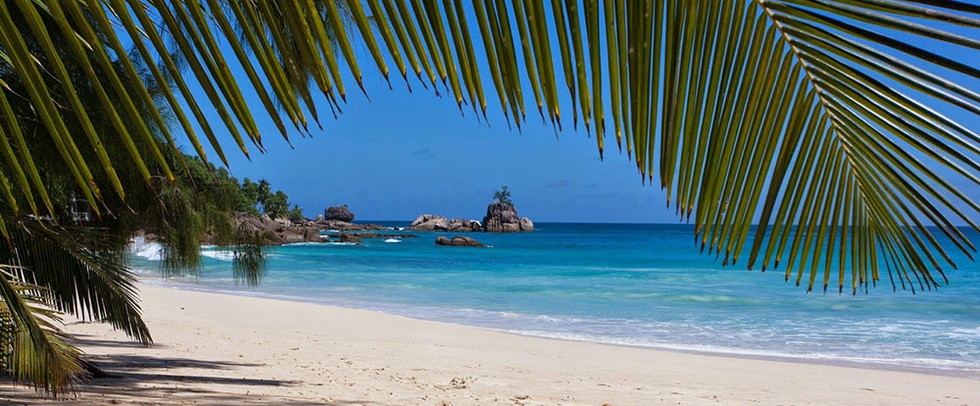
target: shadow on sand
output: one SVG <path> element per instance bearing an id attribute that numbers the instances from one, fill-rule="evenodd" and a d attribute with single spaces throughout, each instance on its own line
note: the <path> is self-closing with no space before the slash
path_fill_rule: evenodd
<path id="1" fill-rule="evenodd" d="M 176 405 L 193 404 L 226 406 L 239 405 L 286 405 L 295 406 L 316 405 L 339 406 L 391 406 L 371 401 L 324 399 L 295 399 L 277 396 L 262 396 L 251 394 L 250 387 L 258 391 L 265 387 L 297 386 L 302 382 L 270 379 L 232 378 L 205 374 L 209 371 L 242 369 L 246 374 L 248 368 L 260 367 L 262 364 L 123 354 L 103 356 L 92 356 L 88 359 L 109 376 L 89 380 L 78 386 L 75 396 L 62 399 L 51 399 L 35 392 L 29 387 L 16 384 L 7 376 L 0 376 L 0 404 L 23 405 L 47 405 L 54 404 L 87 405 L 135 404 L 144 405 Z M 141 344 L 125 341 L 110 341 L 93 339 L 84 335 L 76 335 L 75 344 L 84 348 L 111 347 L 144 348 Z M 245 388 L 242 393 L 223 392 L 209 389 L 222 385 L 232 385 Z M 171 371 L 188 369 L 196 373 L 172 373 Z"/>

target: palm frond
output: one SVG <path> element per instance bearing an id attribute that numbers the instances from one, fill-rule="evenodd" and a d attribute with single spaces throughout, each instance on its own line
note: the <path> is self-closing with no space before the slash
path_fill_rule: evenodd
<path id="1" fill-rule="evenodd" d="M 51 309 L 48 292 L 42 287 L 29 283 L 29 272 L 17 266 L 0 265 L 0 320 L 11 325 L 9 329 L 12 333 L 10 342 L 0 342 L 4 346 L 5 358 L 9 361 L 7 367 L 16 381 L 29 382 L 37 389 L 52 394 L 63 394 L 71 389 L 84 372 L 80 359 L 80 351 L 64 341 L 65 335 L 54 326 L 53 322 L 57 322 L 57 313 Z"/>
<path id="2" fill-rule="evenodd" d="M 3 68 L 27 85 L 23 93 L 0 96 L 0 107 L 14 97 L 31 103 L 56 140 L 65 165 L 93 205 L 100 193 L 87 168 L 106 163 L 82 159 L 76 146 L 88 139 L 66 133 L 64 119 L 83 120 L 85 106 L 52 106 L 43 75 L 59 75 L 61 61 L 48 54 L 49 67 L 41 70 L 18 35 L 28 32 L 44 54 L 53 32 L 72 40 L 75 55 L 98 67 L 119 50 L 120 36 L 137 44 L 144 59 L 157 55 L 219 155 L 220 142 L 199 111 L 209 102 L 240 149 L 247 154 L 245 135 L 261 151 L 262 139 L 243 94 L 256 88 L 267 114 L 287 118 L 300 133 L 306 129 L 305 111 L 316 118 L 315 105 L 297 84 L 312 80 L 334 110 L 347 98 L 342 77 L 350 73 L 361 89 L 362 65 L 354 56 L 354 44 L 366 44 L 373 67 L 386 77 L 390 60 L 405 77 L 410 66 L 423 86 L 444 89 L 460 107 L 486 108 L 483 80 L 490 79 L 506 121 L 520 128 L 527 121 L 525 103 L 533 99 L 543 119 L 562 127 L 562 118 L 595 133 L 599 155 L 604 154 L 608 115 L 619 148 L 634 160 L 643 179 L 664 187 L 679 216 L 695 223 L 699 245 L 730 263 L 785 269 L 786 277 L 808 287 L 867 288 L 887 268 L 893 285 L 927 290 L 937 286 L 951 262 L 940 241 L 950 241 L 969 255 L 976 249 L 955 224 L 976 228 L 977 206 L 954 184 L 980 185 L 980 138 L 974 125 L 951 117 L 975 118 L 980 112 L 980 70 L 971 63 L 980 48 L 980 7 L 957 1 L 844 0 L 580 1 L 417 0 L 408 2 L 351 2 L 349 19 L 341 18 L 334 2 L 299 1 L 253 2 L 104 0 L 100 2 L 21 0 L 0 7 Z M 0 189 L 20 192 L 46 203 L 43 184 L 33 179 L 31 158 L 16 154 L 18 118 L 1 108 L 0 130 L 11 136 L 11 149 L 0 146 L 5 176 L 0 178 Z M 198 82 L 206 100 L 194 100 L 172 54 L 178 54 L 188 68 L 186 80 Z M 119 90 L 112 76 L 133 74 L 123 65 L 104 78 L 107 88 Z M 122 141 L 149 137 L 142 128 L 126 128 Z M 227 66 L 242 66 L 250 81 L 237 83 Z M 128 101 L 111 110 L 124 117 L 130 110 Z M 180 113 L 185 108 L 169 98 L 169 108 Z M 226 41 L 235 55 L 225 55 L 219 42 Z M 26 24 L 13 25 L 14 16 L 27 16 Z M 112 30 L 107 22 L 117 22 L 124 30 Z M 173 50 L 160 38 L 173 37 Z M 563 81 L 568 97 L 557 89 Z M 129 99 L 144 100 L 137 91 Z"/>
<path id="3" fill-rule="evenodd" d="M 125 253 L 120 248 L 126 245 L 102 230 L 78 226 L 60 226 L 33 221 L 22 221 L 17 229 L 11 229 L 10 240 L 0 240 L 0 263 L 20 265 L 30 276 L 32 283 L 44 288 L 53 310 L 74 316 L 84 321 L 106 322 L 144 344 L 150 344 L 152 340 L 147 327 L 141 317 L 135 274 L 125 266 L 126 262 Z"/>

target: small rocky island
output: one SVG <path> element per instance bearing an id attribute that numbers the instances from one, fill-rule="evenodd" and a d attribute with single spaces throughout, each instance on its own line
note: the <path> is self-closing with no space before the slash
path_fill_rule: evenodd
<path id="1" fill-rule="evenodd" d="M 472 232 L 489 232 L 500 233 L 529 232 L 534 230 L 534 223 L 527 217 L 519 217 L 515 206 L 511 200 L 509 189 L 505 186 L 495 193 L 493 202 L 488 205 L 486 213 L 482 221 L 468 220 L 459 218 L 449 219 L 445 217 L 431 214 L 423 214 L 419 216 L 410 224 L 409 231 Z M 440 235 L 436 240 L 436 245 L 479 247 L 486 246 L 470 237 L 456 236 L 450 238 Z"/>
<path id="2" fill-rule="evenodd" d="M 474 232 L 492 232 L 499 233 L 522 232 L 529 232 L 534 230 L 534 223 L 527 217 L 520 218 L 515 207 L 510 198 L 510 193 L 507 186 L 503 186 L 501 190 L 495 192 L 493 202 L 488 205 L 486 214 L 482 221 L 468 220 L 459 218 L 449 219 L 445 217 L 431 214 L 422 214 L 411 223 L 409 230 L 418 231 Z"/>
<path id="3" fill-rule="evenodd" d="M 484 231 L 480 222 L 475 220 L 467 220 L 459 218 L 449 219 L 445 217 L 431 214 L 422 214 L 415 219 L 407 229 L 415 231 L 439 231 L 462 232 L 477 232 Z"/>
<path id="4" fill-rule="evenodd" d="M 489 232 L 505 233 L 512 232 L 528 232 L 534 230 L 533 222 L 527 217 L 520 218 L 513 203 L 497 201 L 488 205 L 486 215 L 483 220 L 483 230 Z"/>

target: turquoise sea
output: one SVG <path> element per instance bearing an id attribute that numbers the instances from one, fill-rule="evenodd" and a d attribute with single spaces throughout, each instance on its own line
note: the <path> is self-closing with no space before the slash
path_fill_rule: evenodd
<path id="1" fill-rule="evenodd" d="M 380 311 L 391 314 L 544 337 L 717 354 L 918 370 L 980 379 L 980 265 L 949 246 L 960 269 L 947 271 L 951 283 L 935 291 L 893 291 L 884 269 L 878 287 L 856 295 L 807 290 L 784 282 L 782 271 L 746 271 L 744 264 L 722 267 L 713 255 L 701 254 L 695 246 L 691 225 L 581 224 L 540 224 L 532 234 L 469 234 L 491 247 L 485 248 L 439 247 L 433 242 L 441 233 L 415 233 L 418 237 L 399 240 L 367 239 L 360 246 L 313 243 L 287 245 L 273 249 L 268 260 L 268 269 L 258 288 L 237 284 L 232 275 L 231 252 L 219 247 L 204 247 L 204 268 L 194 277 L 159 279 L 157 245 L 135 245 L 132 265 L 147 281 L 181 288 L 268 297 Z M 974 243 L 980 243 L 977 233 L 964 230 Z M 405 227 L 408 223 L 376 222 L 393 227 Z"/>

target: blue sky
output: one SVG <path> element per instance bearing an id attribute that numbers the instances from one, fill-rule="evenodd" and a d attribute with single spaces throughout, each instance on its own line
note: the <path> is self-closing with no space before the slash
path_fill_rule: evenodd
<path id="1" fill-rule="evenodd" d="M 309 218 L 331 205 L 348 204 L 359 220 L 411 220 L 423 213 L 475 219 L 482 218 L 495 190 L 507 184 L 520 214 L 536 221 L 585 222 L 676 222 L 673 212 L 664 210 L 666 200 L 659 187 L 644 186 L 632 160 L 609 149 L 604 163 L 600 161 L 594 137 L 589 138 L 585 132 L 565 131 L 558 135 L 535 116 L 521 132 L 509 129 L 497 106 L 488 107 L 490 125 L 464 107 L 464 117 L 453 101 L 419 89 L 411 95 L 397 79 L 391 92 L 379 77 L 370 76 L 365 83 L 372 101 L 357 93 L 348 95 L 349 101 L 340 120 L 325 119 L 323 131 L 314 130 L 312 139 L 291 135 L 294 150 L 278 137 L 271 123 L 259 121 L 266 134 L 267 154 L 254 154 L 251 163 L 235 150 L 229 150 L 231 172 L 239 178 L 266 179 L 289 195 L 290 201 L 300 205 Z"/>
<path id="2" fill-rule="evenodd" d="M 659 186 L 644 185 L 635 164 L 614 148 L 614 138 L 607 135 L 605 162 L 600 160 L 595 140 L 581 128 L 573 132 L 566 117 L 564 131 L 556 136 L 554 129 L 540 118 L 528 91 L 528 122 L 521 132 L 509 128 L 488 80 L 486 84 L 489 124 L 465 105 L 461 113 L 449 91 L 440 86 L 441 98 L 410 74 L 411 94 L 390 60 L 392 90 L 378 72 L 366 48 L 355 47 L 364 73 L 364 84 L 370 100 L 358 89 L 352 76 L 342 67 L 348 100 L 340 117 L 334 121 L 324 100 L 317 100 L 324 130 L 311 126 L 312 138 L 301 138 L 295 130 L 289 133 L 294 150 L 282 139 L 258 99 L 248 100 L 264 138 L 265 154 L 252 154 L 252 161 L 247 160 L 228 137 L 223 137 L 231 172 L 237 178 L 268 179 L 274 187 L 282 190 L 312 219 L 327 206 L 347 204 L 359 220 L 412 220 L 424 213 L 481 220 L 495 191 L 507 184 L 520 215 L 541 222 L 588 222 L 673 223 L 679 221 L 672 210 L 666 210 L 666 196 Z M 563 109 L 572 108 L 566 89 L 558 89 Z M 484 58 L 477 57 L 485 78 L 490 74 Z M 246 84 L 245 74 L 236 71 Z M 212 123 L 221 123 L 215 114 Z"/>
<path id="3" fill-rule="evenodd" d="M 410 77 L 414 93 L 409 93 L 391 63 L 393 91 L 375 70 L 364 47 L 358 49 L 365 73 L 364 83 L 371 100 L 359 92 L 351 76 L 344 77 L 349 99 L 339 120 L 333 120 L 325 103 L 319 106 L 324 130 L 312 128 L 313 138 L 301 138 L 294 130 L 289 135 L 295 150 L 282 140 L 257 99 L 250 101 L 268 150 L 247 160 L 230 141 L 225 143 L 233 175 L 239 178 L 266 179 L 289 195 L 290 202 L 303 207 L 306 217 L 314 217 L 327 206 L 347 204 L 360 220 L 411 220 L 423 212 L 472 219 L 481 219 L 494 191 L 507 184 L 521 215 L 544 222 L 601 222 L 672 223 L 680 221 L 673 208 L 666 208 L 666 196 L 659 186 L 643 185 L 634 163 L 615 150 L 614 137 L 607 135 L 605 162 L 600 161 L 594 138 L 581 131 L 571 131 L 569 124 L 557 138 L 552 126 L 542 122 L 528 95 L 528 123 L 521 132 L 509 128 L 490 88 L 488 96 L 489 126 L 466 105 L 462 114 L 452 98 L 439 98 Z M 963 111 L 942 111 L 972 129 L 980 128 L 979 118 Z M 972 200 L 980 200 L 980 190 L 960 178 L 956 183 Z M 571 107 L 565 90 L 558 89 L 565 110 Z"/>

